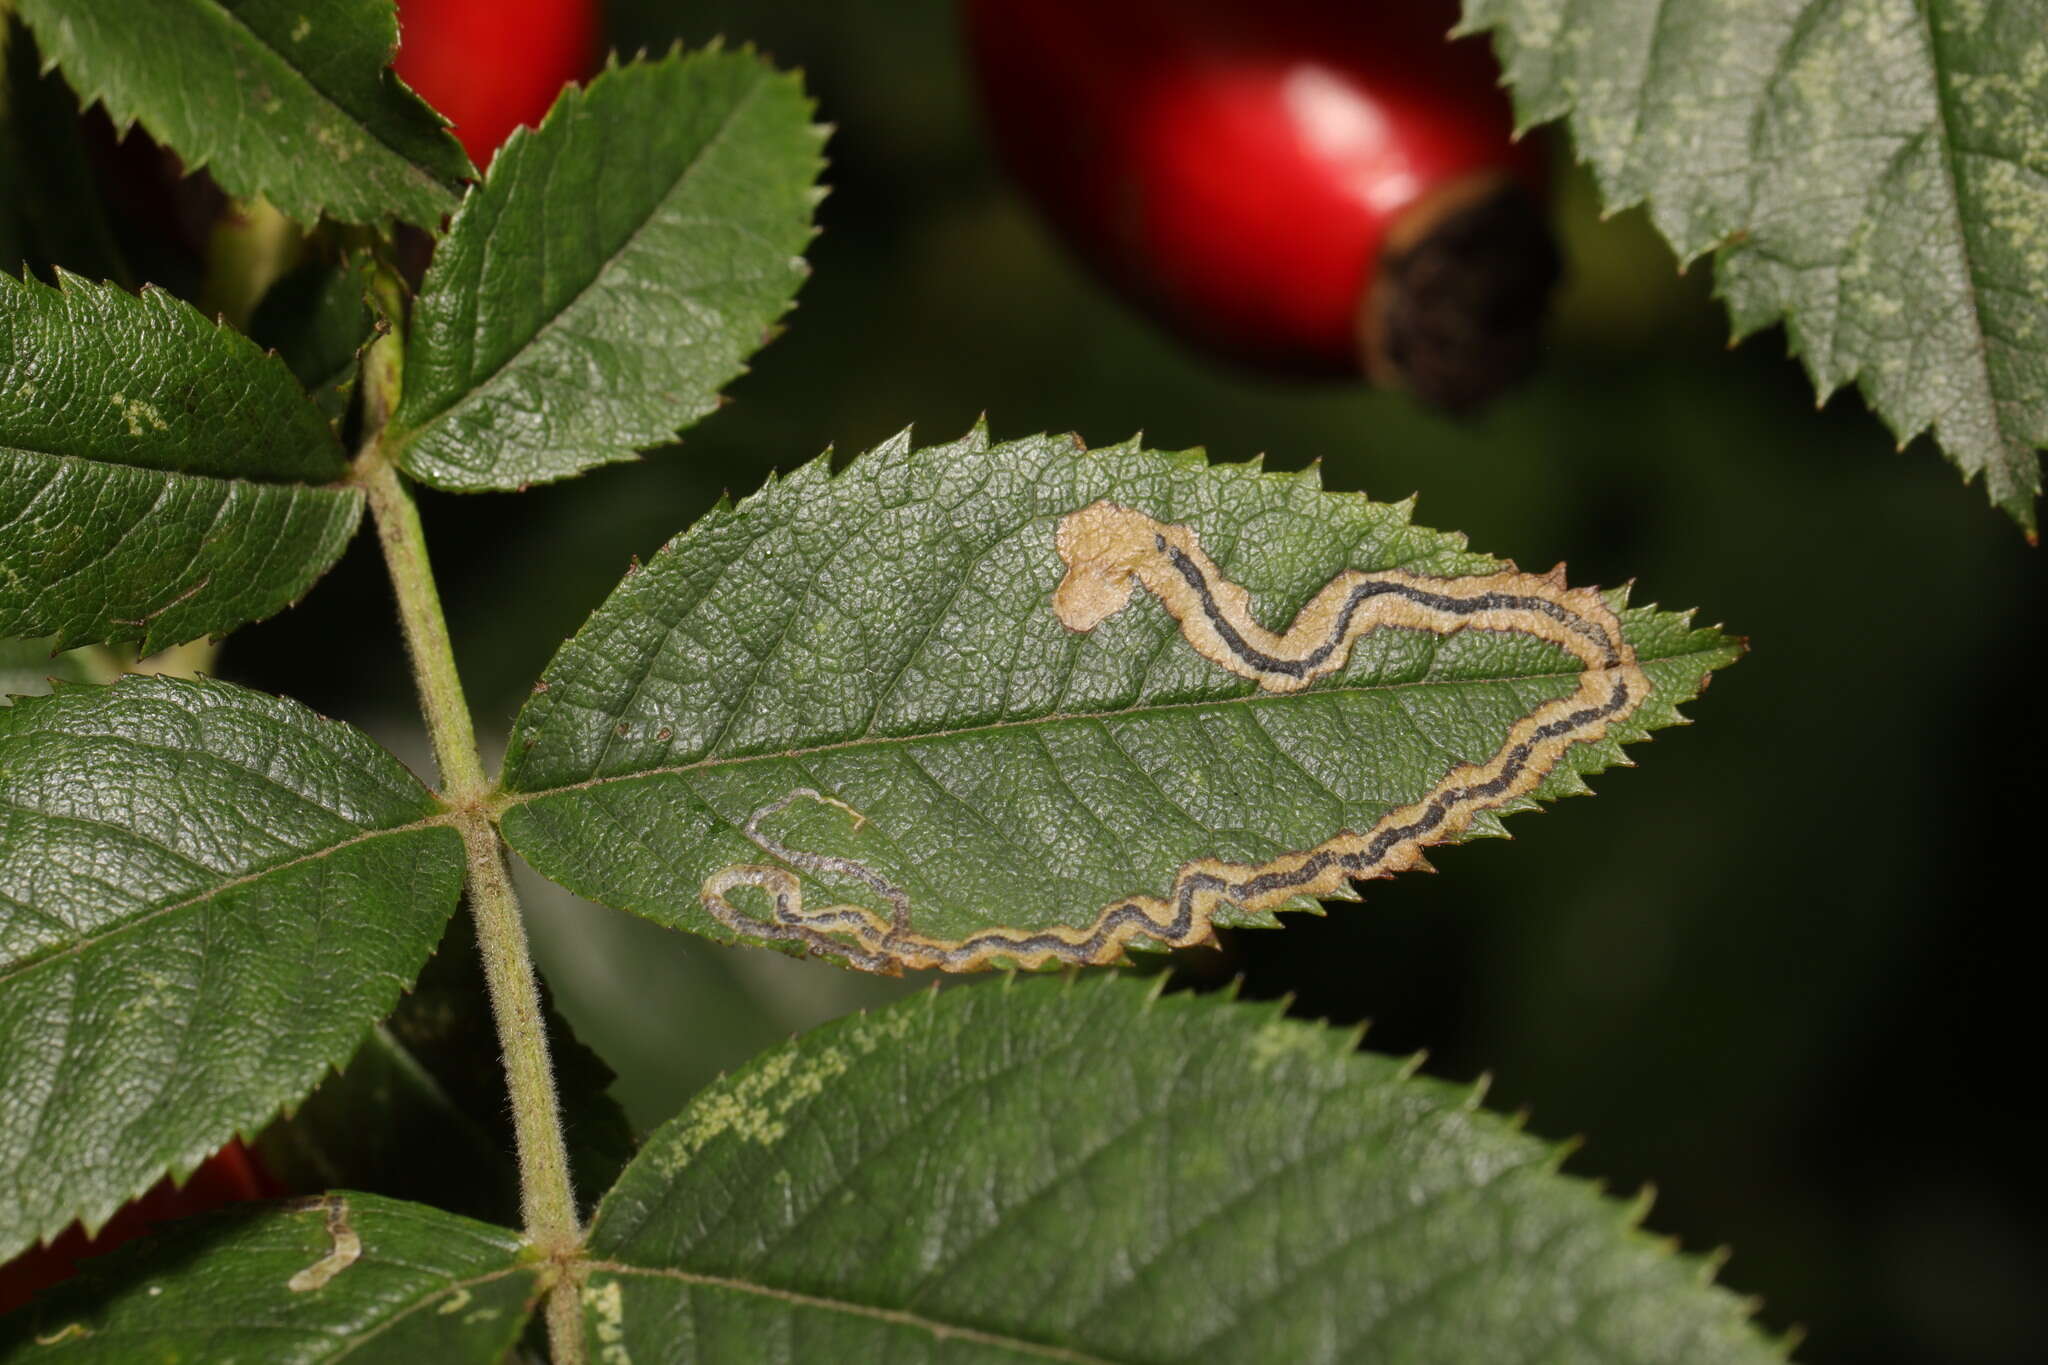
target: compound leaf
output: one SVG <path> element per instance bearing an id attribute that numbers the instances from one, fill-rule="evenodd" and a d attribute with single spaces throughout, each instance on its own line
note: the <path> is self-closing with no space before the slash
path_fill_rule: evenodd
<path id="1" fill-rule="evenodd" d="M 517 1234 L 424 1206 L 353 1192 L 316 1200 L 245 1208 L 180 1222 L 89 1266 L 84 1275 L 0 1322 L 0 1362 L 196 1365 L 236 1361 L 302 1365 L 347 1358 L 403 1365 L 496 1365 L 519 1339 L 537 1295 L 537 1267 Z"/>
<path id="2" fill-rule="evenodd" d="M 1408 521 L 1408 507 L 1321 492 L 1314 472 L 1282 475 L 1124 446 L 1087 453 L 1066 437 L 991 444 L 980 430 L 956 444 L 913 452 L 906 435 L 833 475 L 823 459 L 706 518 L 633 573 L 556 656 L 515 724 L 501 798 L 505 836 L 536 868 L 582 895 L 681 928 L 819 953 L 868 970 L 1114 961 L 1130 944 L 1203 942 L 1214 924 L 1254 924 L 1418 862 L 1424 845 L 1498 829 L 1498 814 L 1583 788 L 1580 777 L 1620 760 L 1620 744 L 1676 720 L 1675 707 L 1740 650 L 1729 638 L 1551 576 L 1520 574 Z"/>
<path id="3" fill-rule="evenodd" d="M 130 677 L 109 688 L 74 685 L 0 709 L 0 1095 L 0 1260 L 78 1220 L 90 1231 L 168 1172 L 180 1178 L 235 1134 L 249 1134 L 346 1058 L 418 970 L 456 904 L 464 861 L 459 835 L 438 822 L 439 803 L 400 764 L 358 732 L 285 701 L 213 681 Z"/>
<path id="4" fill-rule="evenodd" d="M 456 206 L 459 184 L 475 172 L 442 119 L 388 68 L 399 37 L 391 0 L 20 0 L 15 7 L 85 102 L 101 102 L 118 128 L 139 121 L 152 137 L 177 152 L 188 169 L 206 168 L 231 197 L 262 197 L 306 226 L 324 217 L 373 224 L 394 218 L 432 228 Z"/>
<path id="5" fill-rule="evenodd" d="M 386 442 L 407 471 L 439 487 L 462 490 L 509 489 L 568 476 L 666 440 L 716 407 L 719 388 L 741 372 L 803 280 L 821 137 L 797 78 L 774 71 L 749 53 L 710 50 L 611 69 L 583 89 L 569 88 L 537 131 L 514 133 L 441 242 L 412 315 L 403 399 Z"/>
<path id="6" fill-rule="evenodd" d="M 55 636 L 59 645 L 137 640 L 145 653 L 272 615 L 304 594 L 337 559 L 361 519 L 362 495 L 336 483 L 348 469 L 336 436 L 281 362 L 162 290 L 147 287 L 139 296 L 63 274 L 55 287 L 0 274 L 0 635 Z"/>
<path id="7" fill-rule="evenodd" d="M 933 993 L 813 1031 L 715 1084 L 652 1138 L 595 1216 L 583 1295 L 589 1357 L 737 1362 L 821 1360 L 1152 1362 L 1271 1361 L 1761 1363 L 1781 1355 L 1748 1325 L 1741 1302 L 1707 1283 L 1707 1269 L 1636 1230 L 1644 1206 L 1605 1200 L 1587 1183 L 1557 1174 L 1560 1152 L 1477 1107 L 1471 1090 L 1413 1076 L 1411 1062 L 1353 1051 L 1352 1037 L 1211 997 L 1156 997 L 1141 983 L 1104 976 L 1072 984 L 1043 979 Z"/>
<path id="8" fill-rule="evenodd" d="M 2041 482 L 2038 449 L 2048 443 L 2048 9 L 2037 0 L 1991 5 L 1978 0 L 1851 0 L 1823 6 L 1790 0 L 1465 0 L 1465 29 L 1492 29 L 1523 122 L 1569 117 L 1575 143 L 1613 209 L 1647 201 L 1650 216 L 1686 261 L 1711 251 L 1738 337 L 1782 320 L 1822 397 L 1853 381 L 1901 441 L 1927 430 L 1968 479 L 1982 474 L 1989 497 L 2031 531 Z"/>

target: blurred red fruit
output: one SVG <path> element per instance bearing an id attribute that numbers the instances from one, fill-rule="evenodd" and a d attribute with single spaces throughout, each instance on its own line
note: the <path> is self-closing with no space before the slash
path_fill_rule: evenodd
<path id="1" fill-rule="evenodd" d="M 33 1295 L 71 1276 L 82 1259 L 102 1255 L 144 1234 L 152 1224 L 204 1212 L 233 1203 L 275 1197 L 286 1193 L 262 1168 L 239 1140 L 235 1140 L 201 1164 L 181 1188 L 167 1178 L 116 1212 L 94 1237 L 89 1238 L 74 1224 L 47 1246 L 34 1248 L 0 1266 L 0 1314 L 26 1304 Z"/>
<path id="2" fill-rule="evenodd" d="M 1066 239 L 1113 285 L 1182 334 L 1214 351 L 1284 373 L 1369 373 L 1450 409 L 1475 403 L 1528 370 L 1558 261 L 1540 209 L 1547 177 L 1540 147 L 1512 141 L 1512 112 L 1485 42 L 1445 40 L 1458 12 L 1450 0 L 966 0 L 967 30 L 995 140 L 1017 177 Z"/>
<path id="3" fill-rule="evenodd" d="M 602 49 L 599 0 L 398 0 L 401 42 L 394 66 L 405 82 L 454 122 L 455 133 L 480 169 L 516 126 L 538 124 L 566 82 L 579 81 L 596 71 Z"/>

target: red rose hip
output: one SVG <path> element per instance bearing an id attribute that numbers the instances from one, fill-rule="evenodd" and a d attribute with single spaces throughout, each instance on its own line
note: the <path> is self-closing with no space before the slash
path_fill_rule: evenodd
<path id="1" fill-rule="evenodd" d="M 1512 140 L 1512 113 L 1485 43 L 1445 39 L 1457 16 L 1455 3 L 1329 3 L 1324 0 L 967 0 L 967 32 L 995 142 L 1018 178 L 1063 235 L 1110 283 L 1180 333 L 1216 352 L 1286 374 L 1367 373 L 1452 410 L 1472 405 L 1529 370 L 1559 258 L 1542 219 L 1545 167 L 1539 147 Z"/>
<path id="2" fill-rule="evenodd" d="M 601 48 L 599 0 L 400 0 L 398 7 L 401 41 L 394 65 L 402 78 L 455 124 L 454 131 L 478 167 L 483 168 L 516 126 L 538 124 L 566 83 L 586 78 L 595 70 Z"/>
<path id="3" fill-rule="evenodd" d="M 275 1197 L 286 1192 L 261 1166 L 238 1138 L 202 1162 L 181 1186 L 167 1178 L 121 1208 L 90 1238 L 75 1224 L 44 1246 L 35 1247 L 0 1265 L 0 1314 L 11 1312 L 27 1303 L 35 1294 L 70 1277 L 83 1259 L 105 1254 L 145 1234 L 155 1223 L 186 1217 L 239 1202 Z"/>

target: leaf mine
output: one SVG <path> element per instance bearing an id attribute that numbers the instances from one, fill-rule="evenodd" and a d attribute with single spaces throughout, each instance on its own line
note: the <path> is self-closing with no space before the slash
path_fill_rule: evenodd
<path id="1" fill-rule="evenodd" d="M 1652 688 L 1612 611 L 1596 591 L 1516 571 L 1454 578 L 1348 570 L 1328 581 L 1281 634 L 1268 631 L 1252 616 L 1249 591 L 1223 577 L 1192 531 L 1103 499 L 1061 519 L 1055 541 L 1067 572 L 1052 596 L 1052 610 L 1069 630 L 1086 633 L 1125 608 L 1141 586 L 1178 621 L 1183 638 L 1204 658 L 1274 693 L 1296 692 L 1344 666 L 1354 642 L 1380 629 L 1408 629 L 1445 637 L 1466 630 L 1517 633 L 1564 650 L 1582 665 L 1576 688 L 1515 720 L 1498 749 L 1483 762 L 1457 764 L 1424 797 L 1396 808 L 1364 831 L 1345 830 L 1315 846 L 1254 863 L 1199 857 L 1180 866 L 1165 897 L 1133 893 L 1100 908 L 1089 925 L 1025 931 L 1001 925 L 949 940 L 917 932 L 909 892 L 858 860 L 792 848 L 763 829 L 763 821 L 803 799 L 834 806 L 860 825 L 866 817 L 835 796 L 804 786 L 759 808 L 744 822 L 744 835 L 780 863 L 730 865 L 707 878 L 700 897 L 708 913 L 741 934 L 803 945 L 869 971 L 890 972 L 906 967 L 969 971 L 1001 961 L 1034 968 L 1058 961 L 1082 965 L 1114 962 L 1140 937 L 1179 947 L 1210 940 L 1216 911 L 1225 904 L 1249 912 L 1274 909 L 1298 897 L 1332 895 L 1353 880 L 1384 877 L 1417 865 L 1424 848 L 1462 834 L 1477 815 L 1533 791 L 1571 746 L 1599 739 L 1638 708 Z M 810 909 L 792 869 L 862 881 L 892 908 L 887 919 L 853 903 Z M 773 917 L 754 917 L 733 904 L 730 894 L 745 886 L 765 894 Z"/>
<path id="2" fill-rule="evenodd" d="M 317 1202 L 325 1211 L 326 1229 L 332 1243 L 332 1249 L 321 1259 L 290 1277 L 286 1286 L 292 1293 L 305 1293 L 319 1290 L 356 1262 L 362 1255 L 361 1239 L 349 1224 L 347 1200 L 340 1197 L 331 1197 Z"/>
<path id="3" fill-rule="evenodd" d="M 1316 472 L 1280 473 L 1127 443 L 1090 450 L 1058 435 L 996 443 L 979 427 L 956 442 L 914 449 L 907 433 L 835 471 L 821 459 L 706 517 L 628 575 L 550 665 L 515 723 L 497 808 L 507 840 L 538 870 L 584 896 L 677 928 L 882 972 L 1114 962 L 1128 950 L 1204 942 L 1220 927 L 1275 927 L 1277 914 L 1352 895 L 1352 882 L 1418 866 L 1428 845 L 1503 834 L 1501 817 L 1585 789 L 1584 778 L 1623 761 L 1622 746 L 1681 719 L 1677 710 L 1741 645 L 1688 619 L 1469 551 L 1461 538 L 1413 524 L 1409 507 L 1321 489 Z"/>

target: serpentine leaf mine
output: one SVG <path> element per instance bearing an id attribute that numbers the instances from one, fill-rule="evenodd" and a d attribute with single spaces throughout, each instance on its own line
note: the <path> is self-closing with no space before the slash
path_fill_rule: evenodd
<path id="1" fill-rule="evenodd" d="M 836 807 L 859 826 L 865 818 L 841 798 L 802 786 L 752 811 L 744 835 L 779 863 L 730 865 L 704 880 L 700 902 L 715 919 L 744 936 L 800 944 L 869 971 L 894 972 L 906 967 L 969 971 L 1001 960 L 1028 967 L 1115 962 L 1137 938 L 1179 947 L 1207 941 L 1217 909 L 1269 910 L 1300 896 L 1332 895 L 1353 880 L 1383 877 L 1417 865 L 1426 847 L 1459 836 L 1476 816 L 1534 790 L 1573 745 L 1597 741 L 1638 707 L 1652 688 L 1612 611 L 1594 588 L 1568 588 L 1560 576 L 1506 572 L 1453 578 L 1346 570 L 1324 585 L 1283 633 L 1270 632 L 1252 616 L 1248 590 L 1225 579 L 1190 527 L 1166 524 L 1114 502 L 1100 501 L 1061 518 L 1054 543 L 1067 571 L 1050 599 L 1053 613 L 1070 630 L 1086 633 L 1125 608 L 1142 587 L 1178 622 L 1183 638 L 1205 659 L 1274 693 L 1296 692 L 1343 667 L 1356 640 L 1382 628 L 1421 631 L 1445 637 L 1467 630 L 1519 633 L 1564 650 L 1582 665 L 1575 689 L 1515 720 L 1498 749 L 1483 761 L 1457 764 L 1420 798 L 1390 811 L 1364 831 L 1345 829 L 1317 845 L 1252 864 L 1200 857 L 1178 867 L 1163 897 L 1133 892 L 1101 907 L 1089 925 L 1021 930 L 999 925 L 950 940 L 918 933 L 908 892 L 859 860 L 791 848 L 763 828 L 764 821 L 802 800 Z M 848 878 L 868 886 L 891 908 L 887 918 L 861 905 L 805 906 L 799 872 Z M 730 900 L 743 887 L 765 894 L 772 916 L 751 915 Z"/>

